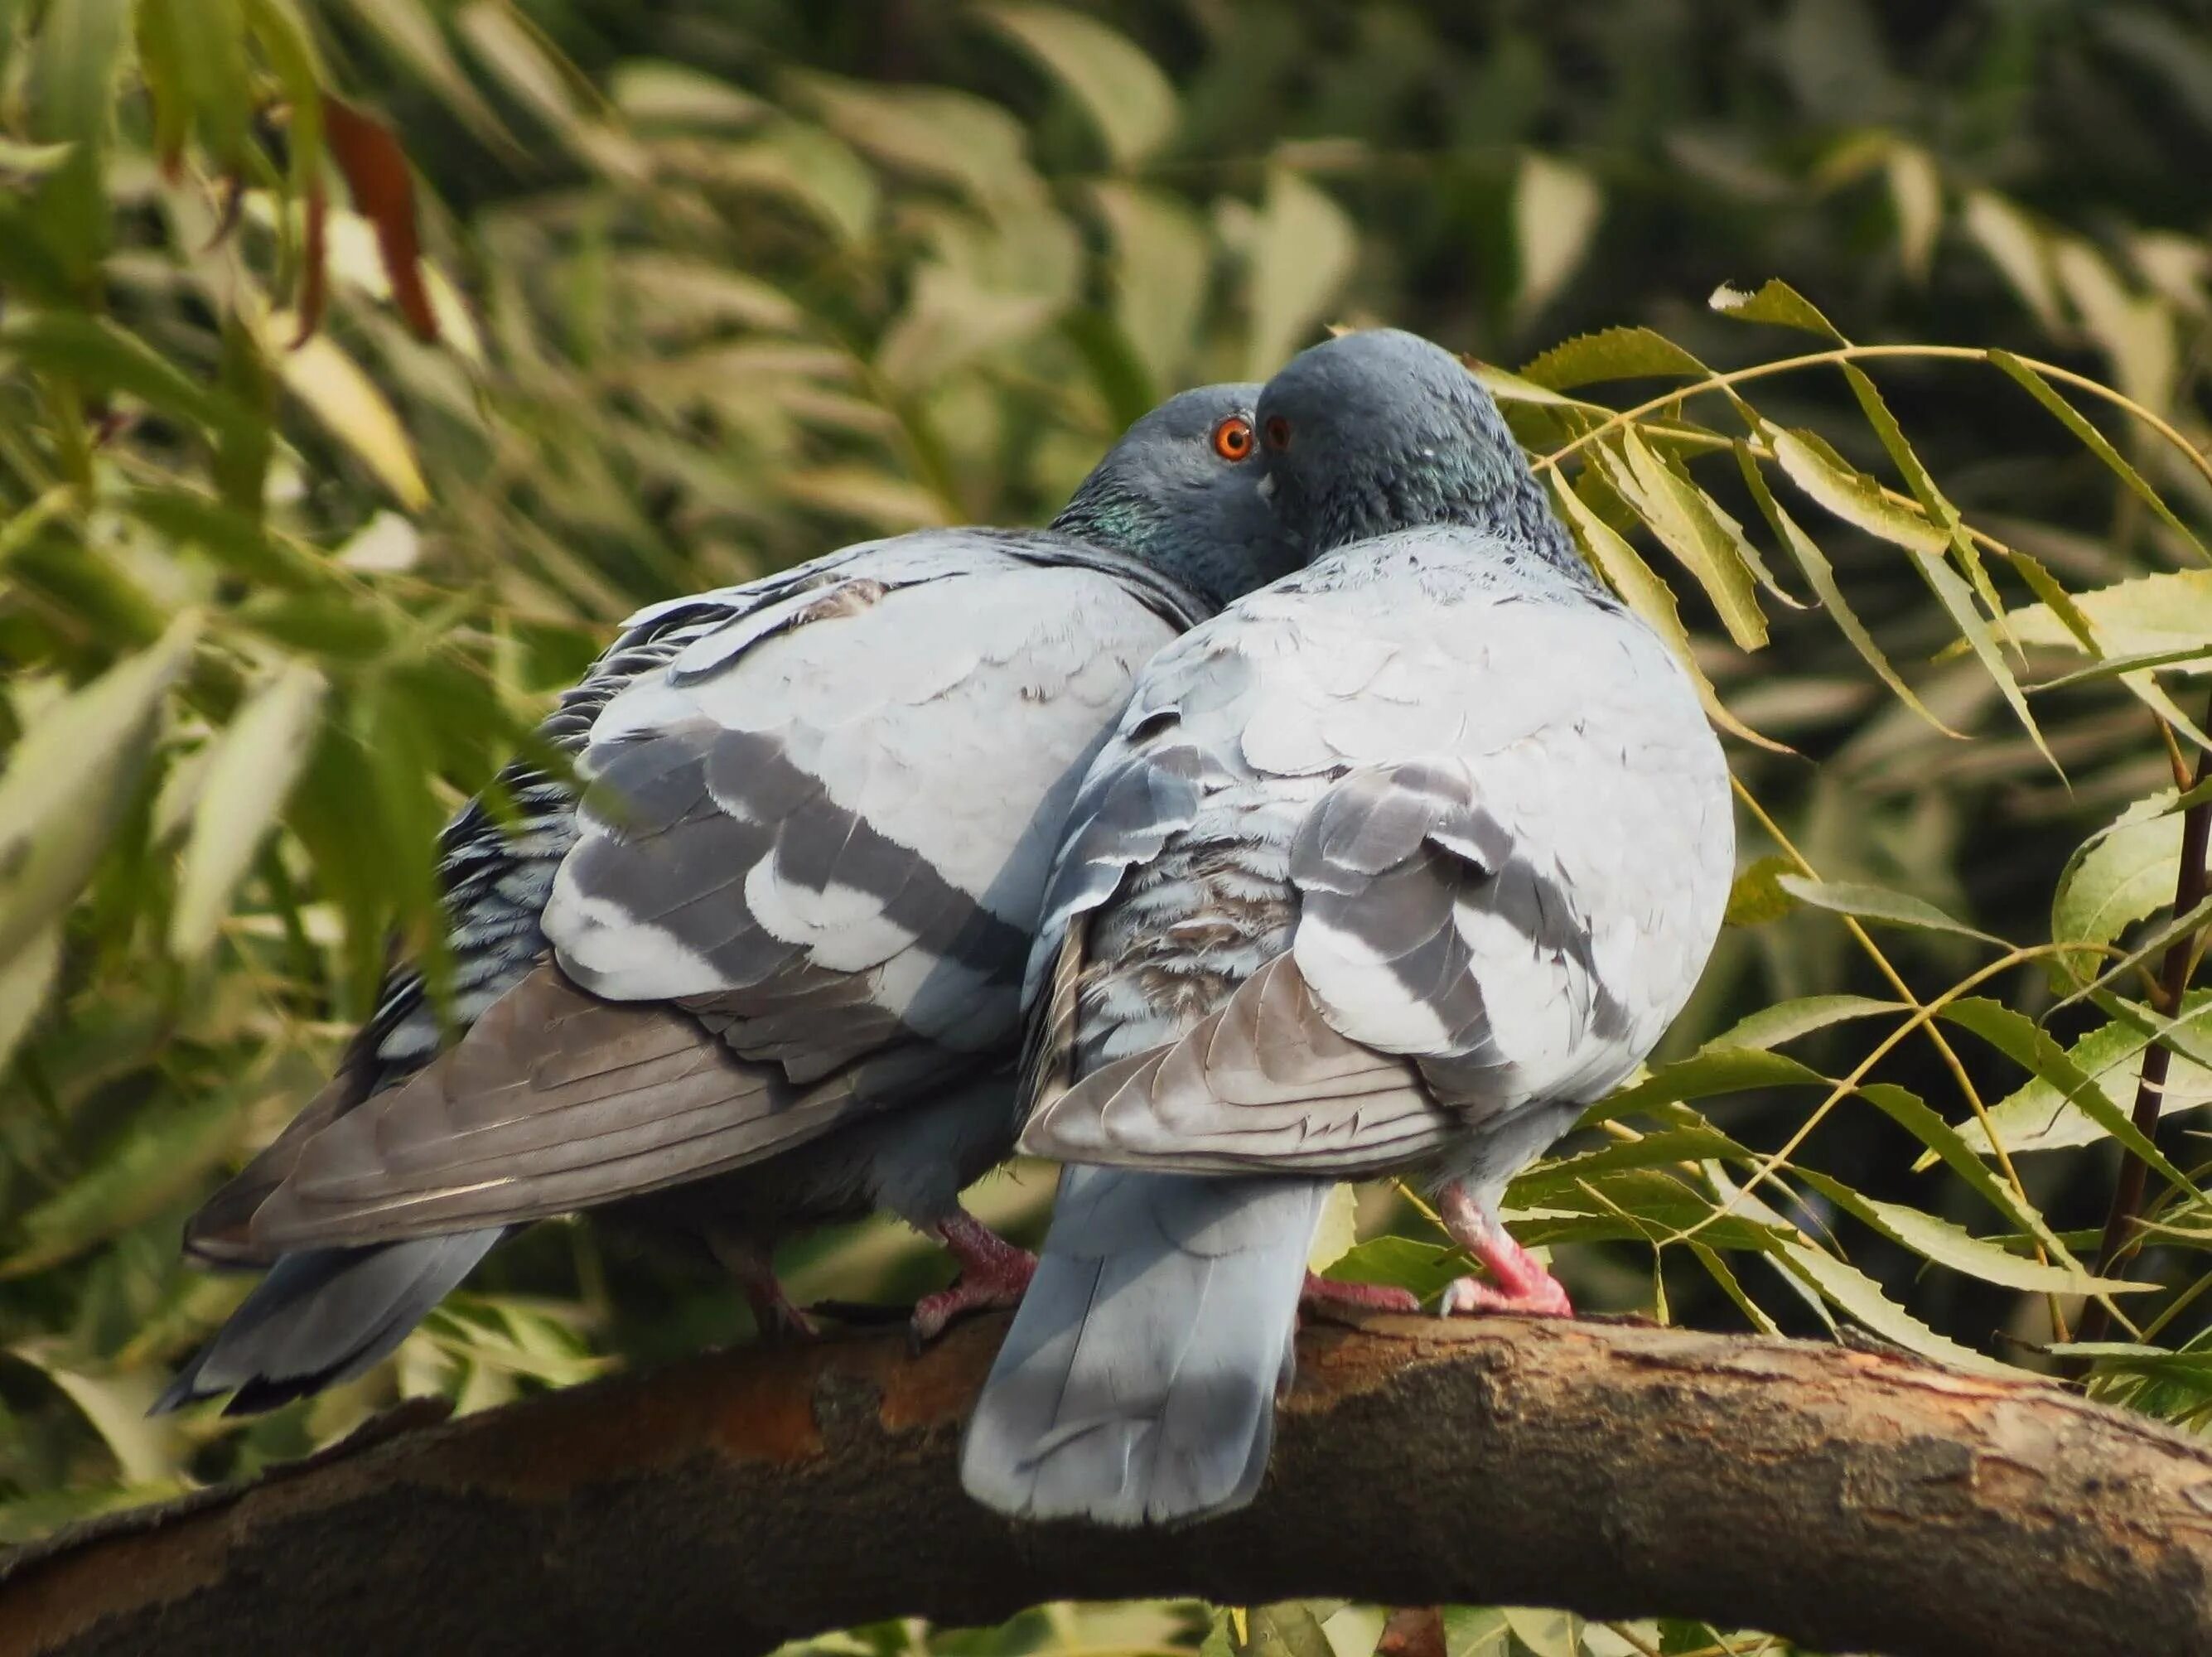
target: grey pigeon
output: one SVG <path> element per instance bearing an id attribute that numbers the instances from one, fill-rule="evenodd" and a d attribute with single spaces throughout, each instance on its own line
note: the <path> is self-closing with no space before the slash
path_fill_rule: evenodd
<path id="1" fill-rule="evenodd" d="M 574 756 L 586 792 L 519 767 L 501 780 L 521 820 L 502 827 L 479 801 L 451 824 L 441 844 L 459 1041 L 448 1044 L 420 976 L 397 969 L 334 1082 L 189 1225 L 187 1251 L 212 1264 L 274 1266 L 231 1320 L 176 1379 L 156 1408 L 231 1392 L 233 1411 L 264 1408 L 359 1374 L 390 1350 L 512 1226 L 586 1208 L 623 1227 L 698 1241 L 738 1275 L 763 1326 L 804 1324 L 774 1278 L 772 1244 L 792 1228 L 888 1210 L 944 1241 L 962 1263 L 961 1282 L 916 1309 L 920 1335 L 972 1306 L 1011 1303 L 1031 1263 L 961 1210 L 958 1191 L 1006 1154 L 1013 1134 L 1020 979 L 1066 805 L 1146 659 L 1187 626 L 1292 566 L 1278 522 L 1258 495 L 1250 385 L 1186 391 L 1133 425 L 1046 532 L 937 530 L 853 546 L 780 575 L 643 610 L 543 728 L 548 741 Z"/>
<path id="2" fill-rule="evenodd" d="M 1443 1309 L 1568 1314 L 1565 1291 L 1498 1223 L 1505 1184 L 1646 1055 L 1688 998 L 1717 934 L 1733 865 L 1729 774 L 1691 678 L 1662 643 L 1588 573 L 1488 395 L 1451 355 L 1407 333 L 1380 331 L 1345 336 L 1303 353 L 1266 386 L 1258 406 L 1267 490 L 1314 562 L 1191 630 L 1155 658 L 1075 800 L 1031 961 L 1026 1150 L 1072 1165 L 1036 1273 L 967 1432 L 962 1473 L 970 1493 L 1005 1514 L 1126 1526 L 1198 1519 L 1249 1502 L 1266 1470 L 1275 1393 L 1288 1380 L 1310 1248 L 1331 1181 L 1414 1173 L 1437 1190 L 1442 1218 L 1492 1278 L 1451 1284 Z"/>

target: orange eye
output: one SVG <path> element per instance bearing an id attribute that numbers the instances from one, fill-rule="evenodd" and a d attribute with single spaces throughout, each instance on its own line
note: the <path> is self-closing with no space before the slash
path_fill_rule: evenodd
<path id="1" fill-rule="evenodd" d="M 1289 447 L 1291 434 L 1290 422 L 1279 415 L 1269 419 L 1265 428 L 1265 440 L 1270 448 L 1279 451 Z"/>
<path id="2" fill-rule="evenodd" d="M 1212 434 L 1212 447 L 1218 456 L 1231 462 L 1240 462 L 1248 458 L 1252 452 L 1254 442 L 1251 423 L 1242 416 L 1230 416 L 1218 423 Z"/>

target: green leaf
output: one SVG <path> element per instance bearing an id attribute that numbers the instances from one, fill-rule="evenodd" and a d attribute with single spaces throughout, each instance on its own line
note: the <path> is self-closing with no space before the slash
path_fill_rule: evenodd
<path id="1" fill-rule="evenodd" d="M 2094 424 L 2080 413 L 2035 367 L 2008 351 L 1990 349 L 1986 359 L 2017 382 L 2051 414 L 2202 557 L 2208 555 L 2200 540 Z"/>
<path id="2" fill-rule="evenodd" d="M 1309 1253 L 1308 1269 L 1314 1273 L 1324 1272 L 1357 1243 L 1357 1190 L 1349 1183 L 1340 1183 L 1334 1187 L 1325 1202 Z"/>
<path id="3" fill-rule="evenodd" d="M 1249 1638 L 1240 1650 L 1249 1657 L 1334 1657 L 1334 1653 L 1313 1609 L 1306 1602 L 1292 1601 L 1252 1608 L 1248 1615 Z"/>
<path id="4" fill-rule="evenodd" d="M 1998 1285 L 2036 1293 L 2077 1295 L 2137 1292 L 2156 1285 L 2096 1278 L 2077 1270 L 2042 1263 L 1976 1236 L 1950 1222 L 1913 1208 L 1863 1195 L 1833 1178 L 1800 1166 L 1796 1177 L 1874 1229 L 1930 1262 Z"/>
<path id="5" fill-rule="evenodd" d="M 1767 639 L 1766 622 L 1758 605 L 1744 539 L 1740 527 L 1687 478 L 1658 459 L 1632 427 L 1623 430 L 1620 441 L 1625 464 L 1608 474 L 1608 480 L 1638 511 L 1639 516 L 1705 589 L 1733 641 L 1747 651 L 1762 648 Z"/>
<path id="6" fill-rule="evenodd" d="M 1903 1087 L 1890 1083 L 1867 1083 L 1860 1090 L 1862 1096 L 1925 1146 L 1929 1154 L 1914 1165 L 1917 1172 L 1938 1159 L 2015 1227 L 2037 1240 L 2062 1263 L 2078 1266 L 2064 1241 L 2039 1213 L 1983 1162 L 1961 1131 L 1953 1127 L 1917 1096 Z"/>
<path id="7" fill-rule="evenodd" d="M 1813 434 L 1768 427 L 1763 431 L 1783 471 L 1806 494 L 1838 517 L 1873 535 L 1928 558 L 1941 555 L 1949 544 L 1946 531 L 1914 511 L 1887 496 L 1875 481 L 1839 461 Z"/>
<path id="8" fill-rule="evenodd" d="M 218 739 L 198 794 L 170 920 L 169 949 L 179 958 L 194 958 L 212 944 L 237 886 L 275 822 L 312 750 L 326 685 L 320 673 L 305 662 L 293 662 L 243 708 Z"/>
<path id="9" fill-rule="evenodd" d="M 131 8 L 131 0 L 51 0 L 34 33 L 34 54 L 32 64 L 31 104 L 37 115 L 33 132 L 46 141 L 82 141 L 92 153 L 105 146 L 113 117 L 117 77 Z M 97 161 L 94 161 L 94 188 L 98 188 Z"/>
<path id="10" fill-rule="evenodd" d="M 1862 883 L 1824 882 L 1787 872 L 1777 877 L 1779 886 L 1800 900 L 1820 908 L 1862 919 L 1911 928 L 1949 932 L 2001 945 L 2004 941 L 1960 922 L 1923 899 Z"/>
<path id="11" fill-rule="evenodd" d="M 1827 1078 L 1796 1060 L 1771 1052 L 1709 1045 L 1691 1057 L 1662 1066 L 1640 1081 L 1608 1096 L 1585 1110 L 1577 1125 L 1583 1126 L 1684 1101 L 1778 1086 L 1826 1083 Z"/>
<path id="12" fill-rule="evenodd" d="M 2065 322 L 2049 255 L 2048 240 L 2027 215 L 2006 198 L 1990 191 L 1975 191 L 1967 197 L 1963 220 L 1968 232 L 2033 313 L 2046 334 L 2059 335 L 2064 332 Z"/>
<path id="13" fill-rule="evenodd" d="M 2127 927 L 2170 904 L 2174 893 L 2183 829 L 2183 816 L 2175 808 L 2175 793 L 2172 789 L 2135 802 L 2074 852 L 2059 877 L 2052 904 L 2051 934 L 2054 941 L 2106 944 Z"/>
<path id="14" fill-rule="evenodd" d="M 1715 289 L 1707 302 L 1711 309 L 1740 320 L 1788 327 L 1821 335 L 1839 344 L 1849 342 L 1817 308 L 1790 286 L 1778 279 L 1770 279 L 1754 292 L 1747 293 L 1725 283 Z"/>
<path id="15" fill-rule="evenodd" d="M 1759 858 L 1739 871 L 1733 881 L 1724 915 L 1724 925 L 1741 928 L 1765 925 L 1787 916 L 1798 907 L 1796 899 L 1779 885 L 1778 876 L 1796 867 L 1793 860 L 1778 854 Z"/>
<path id="16" fill-rule="evenodd" d="M 132 794 L 149 753 L 163 699 L 191 660 L 201 622 L 196 611 L 178 617 L 158 642 L 40 714 L 16 743 L 0 782 L 0 962 L 32 942 L 64 912 L 92 873 L 110 833 Z"/>
<path id="17" fill-rule="evenodd" d="M 1516 172 L 1513 193 L 1513 220 L 1519 260 L 1519 281 L 1514 309 L 1522 319 L 1533 315 L 1565 283 L 1585 257 L 1603 213 L 1603 192 L 1595 178 L 1583 168 L 1531 149 L 1522 153 Z"/>
<path id="18" fill-rule="evenodd" d="M 1681 375 L 1701 378 L 1710 373 L 1703 363 L 1684 349 L 1649 327 L 1613 327 L 1594 333 L 1575 336 L 1544 352 L 1521 368 L 1520 377 L 1546 389 L 1562 391 L 1588 384 L 1621 379 Z"/>
<path id="19" fill-rule="evenodd" d="M 1778 1003 L 1751 1014 L 1713 1040 L 1710 1047 L 1768 1050 L 1843 1022 L 1864 1017 L 1905 1012 L 1906 1004 L 1849 994 L 1830 994 L 1805 997 Z"/>
<path id="20" fill-rule="evenodd" d="M 2022 1370 L 2000 1363 L 1939 1334 L 1888 1297 L 1877 1283 L 1859 1270 L 1808 1241 L 1783 1240 L 1777 1243 L 1777 1258 L 1794 1275 L 1808 1284 L 1841 1312 L 1875 1333 L 1918 1357 L 1972 1374 L 2013 1379 L 2022 1378 Z"/>
<path id="21" fill-rule="evenodd" d="M 2212 636 L 2212 570 L 2191 570 L 2144 575 L 2071 596 L 2080 620 L 2092 630 L 2099 651 L 2108 659 L 2164 657 L 2179 665 L 2203 659 L 2208 636 Z M 2006 624 L 2022 643 L 2079 651 L 2085 649 L 2075 626 L 2048 604 L 2039 604 L 2009 611 Z M 2100 664 L 2108 674 L 2124 671 L 2118 660 Z"/>
<path id="22" fill-rule="evenodd" d="M 138 1112 L 112 1135 L 101 1154 L 53 1195 L 27 1211 L 9 1229 L 15 1247 L 0 1263 L 0 1280 L 21 1278 L 77 1255 L 156 1216 L 200 1187 L 204 1175 L 230 1150 L 237 1136 L 240 1100 L 225 1089 L 204 1088 L 183 1097 L 167 1096 Z"/>
<path id="23" fill-rule="evenodd" d="M 1155 401 L 1159 390 L 1176 385 L 1196 337 L 1212 263 L 1212 249 L 1205 228 L 1185 203 L 1166 192 L 1116 181 L 1103 181 L 1091 187 L 1091 202 L 1112 237 L 1115 254 L 1107 271 L 1115 318 L 1129 344 L 1141 358 L 1151 375 Z"/>
<path id="24" fill-rule="evenodd" d="M 1771 751 L 1791 751 L 1751 730 L 1724 707 L 1697 659 L 1671 592 L 1626 542 L 1553 469 L 1547 480 L 1585 557 L 1612 589 L 1665 641 L 1692 678 L 1709 717 L 1725 730 Z"/>
<path id="25" fill-rule="evenodd" d="M 61 958 L 61 926 L 52 922 L 32 935 L 5 962 L 0 962 L 0 1077 L 4 1077 L 18 1046 L 33 1024 L 54 986 Z"/>
<path id="26" fill-rule="evenodd" d="M 1747 444 L 1740 441 L 1735 446 L 1740 470 L 1760 510 L 1806 578 L 1817 599 L 1853 647 L 1900 701 L 1943 734 L 1956 738 L 1962 735 L 1936 717 L 1897 672 L 1847 600 L 1825 555 L 1776 500 Z"/>
<path id="27" fill-rule="evenodd" d="M 1250 325 L 1245 378 L 1260 381 L 1269 377 L 1304 343 L 1352 272 L 1358 240 L 1352 222 L 1333 198 L 1288 167 L 1276 166 L 1269 169 L 1266 194 L 1247 261 Z"/>
<path id="28" fill-rule="evenodd" d="M 1945 1005 L 1940 1015 L 1945 1021 L 1972 1031 L 2039 1077 L 2051 1083 L 2066 1100 L 2089 1116 L 2100 1128 L 2179 1190 L 2190 1193 L 2195 1187 L 2049 1035 L 2024 1015 L 1986 998 L 1965 998 Z"/>
<path id="29" fill-rule="evenodd" d="M 280 357 L 280 372 L 288 388 L 304 403 L 330 434 L 351 451 L 404 507 L 413 512 L 427 505 L 430 495 L 410 440 L 390 401 L 370 377 L 327 334 L 318 333 Z"/>
<path id="30" fill-rule="evenodd" d="M 634 124 L 735 130 L 757 126 L 771 114 L 771 105 L 705 71 L 678 63 L 640 59 L 619 64 L 610 75 L 610 94 L 616 107 Z"/>
<path id="31" fill-rule="evenodd" d="M 1156 64 L 1125 35 L 1092 17 L 1054 4 L 988 4 L 978 14 L 1030 54 L 1066 88 L 1095 125 L 1117 168 L 1126 168 L 1155 152 L 1172 132 L 1178 117 L 1174 88 Z"/>
<path id="32" fill-rule="evenodd" d="M 1916 282 L 1926 282 L 1944 210 L 1942 174 L 1928 152 L 1916 145 L 1893 143 L 1886 160 L 1886 172 L 1893 208 L 1898 221 L 1900 259 L 1908 275 Z"/>
<path id="33" fill-rule="evenodd" d="M 106 319 L 59 313 L 33 313 L 15 316 L 0 326 L 0 355 L 12 355 L 31 370 L 64 376 L 92 389 L 127 392 L 170 418 L 222 434 L 253 423 L 251 413 L 224 394 L 192 379 L 133 336 Z"/>
<path id="34" fill-rule="evenodd" d="M 1997 1140 L 2010 1154 L 2075 1148 L 2096 1143 L 2106 1132 L 2055 1081 L 2038 1074 L 1989 1110 Z M 2134 1099 L 2144 1053 L 2153 1040 L 2147 1029 L 2118 1018 L 2086 1034 L 2065 1050 L 2069 1065 L 2117 1110 Z M 2161 1117 L 2212 1103 L 2212 1069 L 2179 1053 L 2170 1056 L 2168 1078 L 2159 1106 Z M 2193 992 L 2175 1034 L 2182 1040 L 2212 1037 L 2212 992 Z M 1989 1137 L 1976 1122 L 1961 1128 L 1962 1138 L 1976 1152 L 1990 1155 Z M 2161 1029 L 2166 1023 L 2146 1010 L 2138 1010 L 2143 1023 Z"/>
<path id="35" fill-rule="evenodd" d="M 1336 1259 L 1327 1272 L 1332 1280 L 1404 1288 L 1426 1302 L 1437 1296 L 1449 1283 L 1469 1269 L 1466 1257 L 1454 1247 L 1389 1234 L 1358 1242 Z"/>

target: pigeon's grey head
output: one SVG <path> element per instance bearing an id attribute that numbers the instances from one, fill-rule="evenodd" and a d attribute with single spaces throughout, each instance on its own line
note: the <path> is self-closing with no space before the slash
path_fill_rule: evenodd
<path id="1" fill-rule="evenodd" d="M 1263 496 L 1255 423 L 1258 385 L 1231 384 L 1203 386 L 1173 396 L 1133 424 L 1080 486 L 1053 525 L 1058 530 L 1137 557 L 1219 604 L 1287 574 L 1302 561 L 1291 535 Z"/>
<path id="2" fill-rule="evenodd" d="M 1299 354 L 1264 386 L 1255 412 L 1272 502 L 1306 558 L 1316 557 L 1349 543 L 1400 530 L 1453 523 L 1491 531 L 1581 574 L 1585 572 L 1492 398 L 1457 357 L 1431 342 L 1400 330 L 1380 330 L 1341 335 Z"/>

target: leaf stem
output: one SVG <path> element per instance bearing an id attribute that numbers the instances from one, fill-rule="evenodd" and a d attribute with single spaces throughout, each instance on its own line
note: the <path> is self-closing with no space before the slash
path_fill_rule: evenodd
<path id="1" fill-rule="evenodd" d="M 1979 348 L 1896 344 L 1843 345 L 1827 350 L 1765 362 L 1715 374 L 1616 413 L 1595 427 L 1531 463 L 1538 472 L 1554 467 L 1565 458 L 1611 432 L 1688 398 L 1799 369 L 1875 358 L 1920 358 L 1942 361 L 1990 361 L 1988 352 Z M 2088 377 L 2039 360 L 2021 357 L 2015 359 L 2045 377 L 2067 384 L 2118 406 L 2152 428 L 2180 452 L 2208 482 L 2212 482 L 2212 460 L 2165 418 L 2122 393 Z"/>
<path id="2" fill-rule="evenodd" d="M 2118 1258 L 2134 1243 L 2136 1223 L 2144 1193 L 2148 1168 L 2139 1157 L 2124 1154 L 2097 1257 L 2095 1276 L 2111 1276 Z M 2212 831 L 2212 799 L 2199 799 L 2185 810 L 2173 913 L 2185 915 L 2203 903 L 2207 891 L 2206 854 Z M 2155 1140 L 2171 1061 L 2171 1048 L 2163 1041 L 2145 1048 L 2131 1119 L 2146 1138 Z M 2154 1005 L 2160 1016 L 2172 1019 L 2179 1012 L 2195 963 L 2195 933 L 2185 932 L 2167 944 Z M 2087 1343 L 2103 1338 L 2109 1322 L 2105 1305 L 2093 1302 L 2085 1311 L 2077 1338 Z M 2191 789 L 2212 778 L 2212 755 L 2200 756 L 2188 786 Z"/>

